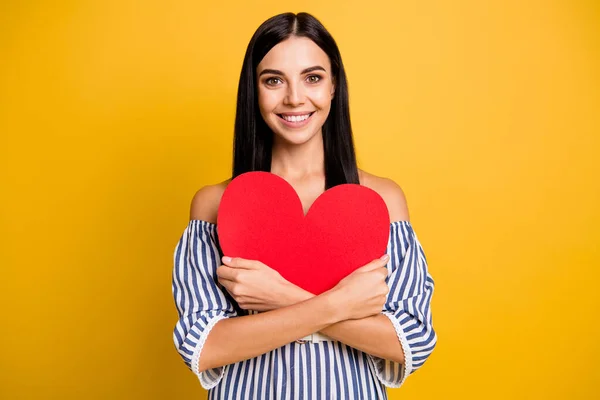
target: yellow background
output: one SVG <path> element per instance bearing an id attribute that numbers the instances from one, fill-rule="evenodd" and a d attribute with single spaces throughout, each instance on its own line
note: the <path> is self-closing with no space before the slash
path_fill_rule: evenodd
<path id="1" fill-rule="evenodd" d="M 197 188 L 227 178 L 230 168 L 236 89 L 244 51 L 253 32 L 263 20 L 282 11 L 309 11 L 322 20 L 340 45 L 350 84 L 352 114 L 360 168 L 395 179 L 407 193 L 413 223 L 427 254 L 436 285 L 432 309 L 439 343 L 431 358 L 401 389 L 389 391 L 391 399 L 587 399 L 600 397 L 599 248 L 600 57 L 600 3 L 593 1 L 425 1 L 358 2 L 309 0 L 302 2 L 109 1 L 3 1 L 0 5 L 0 249 L 1 281 L 0 399 L 140 399 L 203 398 L 206 394 L 180 359 L 171 340 L 177 313 L 171 296 L 172 251 L 187 222 L 190 199 Z"/>

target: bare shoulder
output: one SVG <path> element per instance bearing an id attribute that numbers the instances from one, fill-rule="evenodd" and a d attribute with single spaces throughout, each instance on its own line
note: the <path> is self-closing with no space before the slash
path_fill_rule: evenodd
<path id="1" fill-rule="evenodd" d="M 216 184 L 204 186 L 197 191 L 193 197 L 190 209 L 190 219 L 196 219 L 206 221 L 215 224 L 217 221 L 217 213 L 222 196 L 227 186 L 230 181 L 228 180 Z"/>
<path id="2" fill-rule="evenodd" d="M 391 179 L 374 175 L 361 170 L 359 170 L 359 179 L 361 184 L 377 192 L 383 199 L 388 209 L 391 222 L 400 221 L 410 221 L 406 198 L 402 189 L 396 182 Z"/>

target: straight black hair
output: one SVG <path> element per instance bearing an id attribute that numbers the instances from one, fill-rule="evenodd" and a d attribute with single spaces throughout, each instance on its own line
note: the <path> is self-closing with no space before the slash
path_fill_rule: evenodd
<path id="1" fill-rule="evenodd" d="M 345 183 L 359 183 L 359 179 L 349 111 L 349 97 L 347 80 L 340 53 L 335 40 L 320 22 L 313 16 L 307 13 L 283 13 L 266 20 L 255 32 L 248 45 L 242 67 L 238 88 L 234 138 L 234 150 L 232 179 L 243 173 L 253 171 L 263 171 L 270 172 L 273 140 L 273 133 L 263 119 L 259 111 L 256 72 L 258 65 L 267 53 L 277 44 L 293 36 L 309 38 L 323 50 L 330 59 L 335 90 L 329 114 L 322 128 L 323 137 L 326 189 Z"/>

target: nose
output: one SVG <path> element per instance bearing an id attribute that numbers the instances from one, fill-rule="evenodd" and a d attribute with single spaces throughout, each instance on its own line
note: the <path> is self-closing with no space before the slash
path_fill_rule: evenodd
<path id="1" fill-rule="evenodd" d="M 290 83 L 287 88 L 287 92 L 284 100 L 284 104 L 294 107 L 304 104 L 305 98 L 304 88 L 301 84 L 295 83 Z"/>

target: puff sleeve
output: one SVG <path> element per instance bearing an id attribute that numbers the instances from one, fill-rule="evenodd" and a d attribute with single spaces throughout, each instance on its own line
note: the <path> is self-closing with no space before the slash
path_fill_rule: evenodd
<path id="1" fill-rule="evenodd" d="M 388 271 L 387 283 L 390 289 L 382 313 L 388 317 L 393 325 L 404 352 L 405 360 L 404 364 L 376 357 L 370 356 L 376 375 L 381 382 L 388 387 L 395 388 L 400 387 L 408 376 L 422 366 L 433 351 L 437 341 L 437 337 L 433 327 L 431 309 L 431 301 L 434 289 L 434 282 L 428 271 L 426 257 L 410 222 L 406 221 L 396 221 L 390 225 L 390 237 L 387 250 L 390 257 L 387 267 Z"/>
<path id="2" fill-rule="evenodd" d="M 182 235 L 176 247 L 174 254 L 174 266 L 172 278 L 172 291 L 179 318 L 176 324 L 173 335 L 174 344 L 185 363 L 198 377 L 203 387 L 208 390 L 217 385 L 223 377 L 224 367 L 213 368 L 199 373 L 199 361 L 203 346 L 213 326 L 220 320 L 238 315 L 231 298 L 217 283 L 216 269 L 221 263 L 215 224 L 200 220 L 191 220 Z"/>

